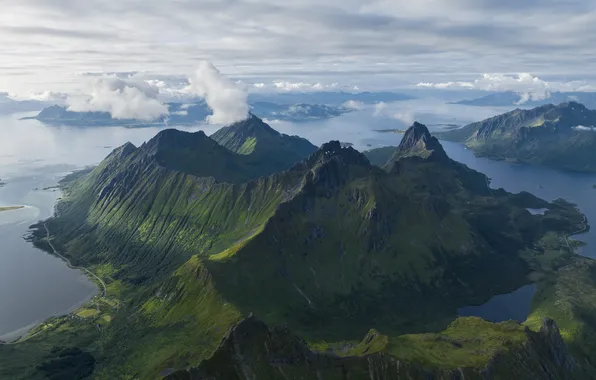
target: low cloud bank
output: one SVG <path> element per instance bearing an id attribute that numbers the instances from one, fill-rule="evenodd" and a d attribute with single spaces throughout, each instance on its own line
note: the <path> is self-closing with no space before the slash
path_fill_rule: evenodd
<path id="1" fill-rule="evenodd" d="M 520 97 L 518 104 L 523 104 L 530 100 L 540 100 L 547 99 L 551 97 L 552 92 L 589 92 L 596 91 L 596 86 L 594 86 L 582 81 L 560 82 L 552 82 L 546 81 L 529 73 L 520 73 L 516 75 L 512 75 L 493 73 L 484 73 L 482 77 L 471 82 L 459 81 L 453 81 L 440 83 L 424 82 L 418 83 L 415 87 L 424 88 L 447 89 L 470 89 L 489 91 L 504 92 L 510 91 L 518 93 Z"/>
<path id="2" fill-rule="evenodd" d="M 69 110 L 76 112 L 109 112 L 114 119 L 134 119 L 148 121 L 152 121 L 169 114 L 168 106 L 163 102 L 167 99 L 193 102 L 203 98 L 214 114 L 207 117 L 206 121 L 211 124 L 229 124 L 246 119 L 249 114 L 246 88 L 223 75 L 219 71 L 213 64 L 207 61 L 200 61 L 196 71 L 186 79 L 180 77 L 176 83 L 169 83 L 161 79 L 148 79 L 142 74 L 134 73 L 127 77 L 122 75 L 93 76 L 86 82 L 78 95 L 69 96 L 66 101 Z M 177 114 L 181 115 L 187 111 L 181 109 Z"/>
<path id="3" fill-rule="evenodd" d="M 109 112 L 114 119 L 135 119 L 149 121 L 154 120 L 160 117 L 168 114 L 168 107 L 160 102 L 157 98 L 159 91 L 157 87 L 144 81 L 134 77 L 126 78 L 121 78 L 114 76 L 100 77 L 92 80 L 88 83 L 85 95 L 79 96 L 75 96 L 67 98 L 68 110 L 76 112 Z"/>

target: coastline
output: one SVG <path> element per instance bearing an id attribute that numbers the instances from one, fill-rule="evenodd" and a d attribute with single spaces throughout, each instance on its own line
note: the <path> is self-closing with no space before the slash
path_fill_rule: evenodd
<path id="1" fill-rule="evenodd" d="M 90 282 L 94 284 L 93 289 L 83 297 L 78 299 L 73 299 L 74 302 L 63 308 L 58 308 L 43 315 L 24 326 L 18 327 L 8 331 L 3 331 L 0 335 L 0 345 L 12 345 L 27 341 L 32 338 L 45 331 L 46 326 L 52 321 L 57 320 L 71 316 L 76 316 L 77 312 L 87 307 L 94 307 L 98 297 L 106 292 L 106 288 L 104 282 L 98 282 L 98 278 L 92 277 L 93 273 L 84 268 L 75 267 L 67 260 L 57 252 L 51 250 L 52 245 L 49 241 L 49 235 L 38 239 L 43 241 L 48 239 L 47 247 L 34 244 L 34 228 L 22 226 L 25 230 L 24 240 L 30 245 L 32 249 L 44 255 L 49 254 L 65 261 L 68 268 L 77 270 L 79 272 L 76 276 L 74 286 L 81 284 Z M 33 215 L 25 214 L 24 220 L 14 222 L 18 225 L 29 225 L 39 220 L 40 212 L 38 207 L 31 205 L 24 205 L 14 206 L 0 206 L 0 215 L 7 214 L 13 214 L 8 211 L 15 211 L 15 215 L 19 215 L 27 210 L 39 210 Z M 51 207 L 55 207 L 54 201 Z"/>

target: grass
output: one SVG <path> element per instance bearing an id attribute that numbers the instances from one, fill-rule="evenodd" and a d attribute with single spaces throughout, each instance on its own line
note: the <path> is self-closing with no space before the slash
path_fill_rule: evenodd
<path id="1" fill-rule="evenodd" d="M 100 313 L 101 312 L 97 309 L 83 309 L 76 312 L 76 315 L 82 318 L 92 318 L 98 316 Z"/>
<path id="2" fill-rule="evenodd" d="M 522 326 L 514 322 L 491 323 L 475 317 L 466 317 L 455 320 L 447 329 L 440 333 L 428 334 L 405 335 L 390 339 L 386 352 L 390 353 L 401 359 L 439 368 L 457 368 L 462 367 L 483 368 L 487 363 L 489 359 L 499 352 L 505 352 L 513 348 L 517 348 L 528 339 Z"/>
<path id="3" fill-rule="evenodd" d="M 532 312 L 524 324 L 534 330 L 539 328 L 542 318 L 549 317 L 556 321 L 563 337 L 575 354 L 587 358 L 594 365 L 593 354 L 596 350 L 596 294 L 596 261 L 576 255 L 569 263 L 558 270 L 556 275 L 546 280 L 540 284 L 532 306 Z"/>

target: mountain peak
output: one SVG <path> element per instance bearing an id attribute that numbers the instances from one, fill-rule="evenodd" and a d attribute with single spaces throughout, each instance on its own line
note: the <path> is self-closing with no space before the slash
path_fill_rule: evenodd
<path id="1" fill-rule="evenodd" d="M 161 131 L 146 143 L 143 146 L 149 154 L 155 154 L 164 149 L 176 149 L 191 148 L 198 149 L 202 146 L 206 145 L 210 147 L 216 143 L 212 140 L 202 131 L 198 131 L 193 133 L 178 130 L 176 129 L 170 128 Z"/>
<path id="2" fill-rule="evenodd" d="M 271 135 L 279 135 L 279 132 L 278 132 L 272 128 L 260 118 L 252 113 L 250 113 L 248 118 L 246 119 L 229 125 L 228 128 L 236 130 L 237 132 L 241 132 L 250 136 L 255 137 L 260 134 L 265 133 Z"/>
<path id="3" fill-rule="evenodd" d="M 418 156 L 424 158 L 432 158 L 443 159 L 448 157 L 439 141 L 431 135 L 427 127 L 421 123 L 415 122 L 405 133 L 392 159 L 394 161 L 400 158 L 405 157 Z"/>
<path id="4" fill-rule="evenodd" d="M 366 156 L 349 146 L 344 148 L 341 143 L 341 142 L 333 140 L 323 144 L 310 160 L 312 162 L 314 156 L 316 161 L 328 161 L 334 158 L 338 159 L 347 164 L 362 166 L 369 166 L 370 164 Z"/>

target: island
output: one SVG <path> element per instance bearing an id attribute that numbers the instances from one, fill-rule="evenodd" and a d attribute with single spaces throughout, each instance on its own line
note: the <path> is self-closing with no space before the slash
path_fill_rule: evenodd
<path id="1" fill-rule="evenodd" d="M 11 211 L 21 209 L 25 207 L 26 206 L 0 206 L 0 212 L 9 211 Z"/>
<path id="2" fill-rule="evenodd" d="M 166 103 L 169 113 L 154 120 L 148 121 L 132 119 L 120 119 L 112 118 L 108 112 L 78 112 L 70 111 L 68 107 L 56 105 L 43 109 L 38 115 L 24 118 L 22 120 L 34 119 L 49 125 L 64 125 L 78 127 L 109 126 L 138 127 L 145 127 L 175 125 L 193 125 L 203 123 L 212 112 L 204 101 L 187 104 L 183 103 Z M 297 123 L 334 118 L 354 111 L 356 109 L 341 105 L 309 104 L 305 103 L 287 104 L 260 101 L 250 104 L 251 113 L 265 119 L 293 122 Z"/>
<path id="3" fill-rule="evenodd" d="M 478 98 L 458 101 L 450 104 L 485 107 L 500 107 L 513 106 L 535 107 L 543 105 L 564 103 L 566 102 L 575 101 L 583 104 L 590 108 L 596 108 L 596 92 L 553 92 L 543 99 L 531 99 L 525 94 L 512 91 L 506 91 L 491 94 Z"/>
<path id="4" fill-rule="evenodd" d="M 477 155 L 494 159 L 533 164 L 568 170 L 584 172 L 596 172 L 596 111 L 588 109 L 582 104 L 575 102 L 568 102 L 557 105 L 550 104 L 527 110 L 519 109 L 459 128 L 434 134 L 440 139 L 463 143 Z"/>

